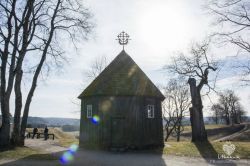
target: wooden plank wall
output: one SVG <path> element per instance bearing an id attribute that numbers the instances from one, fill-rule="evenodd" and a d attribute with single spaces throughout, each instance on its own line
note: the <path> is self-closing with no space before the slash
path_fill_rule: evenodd
<path id="1" fill-rule="evenodd" d="M 118 117 L 125 117 L 124 132 L 124 139 L 128 146 L 136 146 L 141 147 L 149 145 L 159 145 L 163 143 L 162 122 L 161 106 L 161 102 L 157 99 L 153 98 L 137 97 L 127 97 L 123 96 L 115 97 L 93 97 L 85 98 L 82 103 L 81 111 L 80 144 L 81 145 L 85 144 L 90 145 L 96 145 L 102 148 L 107 148 L 111 146 L 111 140 L 112 136 L 111 129 L 111 119 Z M 86 107 L 88 104 L 92 104 L 93 110 L 93 114 L 99 115 L 100 119 L 100 123 L 96 125 L 92 123 L 90 119 L 87 119 L 86 114 Z M 151 119 L 147 118 L 147 104 L 155 104 L 155 118 Z"/>

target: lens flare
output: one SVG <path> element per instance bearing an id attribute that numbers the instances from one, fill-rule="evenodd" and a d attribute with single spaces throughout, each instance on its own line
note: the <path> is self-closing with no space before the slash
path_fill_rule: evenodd
<path id="1" fill-rule="evenodd" d="M 74 144 L 72 144 L 66 152 L 64 152 L 60 159 L 61 164 L 66 164 L 73 160 L 74 159 L 74 155 L 78 149 L 78 145 Z"/>
<path id="2" fill-rule="evenodd" d="M 68 150 L 71 154 L 75 154 L 78 149 L 78 145 L 74 144 L 73 145 L 72 144 Z"/>
<path id="3" fill-rule="evenodd" d="M 92 119 L 91 118 L 92 123 L 97 124 L 100 122 L 100 117 L 98 115 L 94 115 Z"/>

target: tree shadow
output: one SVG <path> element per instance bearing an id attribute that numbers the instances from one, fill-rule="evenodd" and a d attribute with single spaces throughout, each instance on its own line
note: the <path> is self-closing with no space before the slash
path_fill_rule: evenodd
<path id="1" fill-rule="evenodd" d="M 236 166 L 236 163 L 231 160 L 222 159 L 218 159 L 218 153 L 214 148 L 212 144 L 208 141 L 204 142 L 194 142 L 194 143 L 196 147 L 200 153 L 200 154 L 206 161 L 209 165 L 215 165 L 215 166 L 219 165 L 222 166 L 220 165 L 232 166 Z"/>
<path id="2" fill-rule="evenodd" d="M 150 166 L 154 165 L 161 166 L 167 166 L 167 165 L 162 157 L 162 150 L 159 149 L 155 150 L 138 150 L 122 152 L 114 152 L 98 150 L 93 150 L 79 149 L 74 155 L 73 159 L 67 163 L 67 162 L 62 163 L 60 159 L 65 152 L 65 151 L 52 154 L 39 154 L 31 155 L 27 157 L 14 161 L 3 164 L 5 166 L 12 166 L 19 165 L 32 166 L 47 165 L 45 166 L 64 165 L 74 165 L 79 166 L 77 165 L 86 166 L 118 166 L 116 165 L 125 166 Z"/>
<path id="3" fill-rule="evenodd" d="M 245 125 L 239 124 L 241 125 L 229 126 L 218 128 L 210 129 L 206 129 L 207 134 L 209 138 L 214 140 L 215 139 L 219 139 L 219 138 L 227 136 L 239 131 L 243 129 Z M 181 133 L 181 137 L 186 139 L 191 140 L 192 134 L 191 130 L 190 132 L 187 132 Z"/>

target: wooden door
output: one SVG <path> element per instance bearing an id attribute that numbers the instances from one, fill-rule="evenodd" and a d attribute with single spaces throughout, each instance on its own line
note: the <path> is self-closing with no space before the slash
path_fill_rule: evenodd
<path id="1" fill-rule="evenodd" d="M 114 147 L 123 147 L 125 145 L 124 130 L 125 118 L 123 117 L 114 117 L 113 119 L 112 117 L 111 124 L 111 146 Z"/>

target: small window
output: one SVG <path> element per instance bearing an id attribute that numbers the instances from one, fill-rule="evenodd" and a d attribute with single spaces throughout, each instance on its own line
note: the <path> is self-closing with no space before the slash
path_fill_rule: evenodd
<path id="1" fill-rule="evenodd" d="M 92 105 L 87 105 L 87 118 L 92 118 Z"/>
<path id="2" fill-rule="evenodd" d="M 147 117 L 150 118 L 154 118 L 154 105 L 147 105 Z"/>

